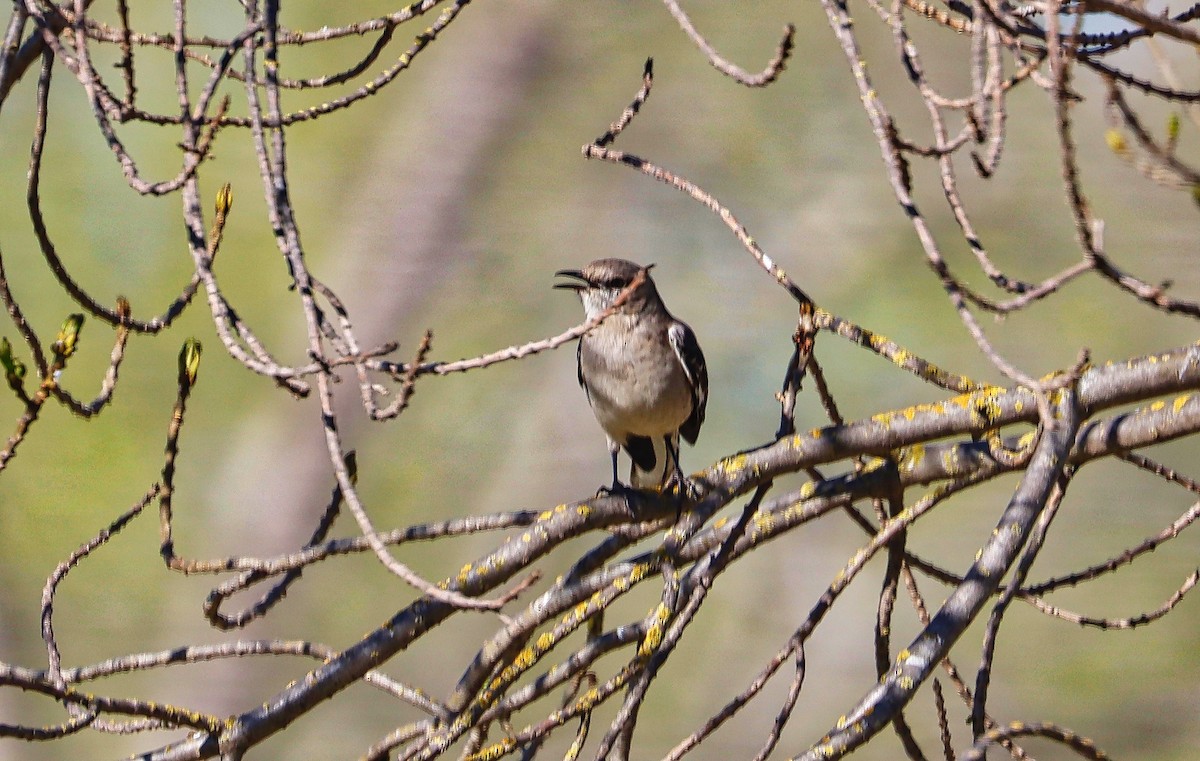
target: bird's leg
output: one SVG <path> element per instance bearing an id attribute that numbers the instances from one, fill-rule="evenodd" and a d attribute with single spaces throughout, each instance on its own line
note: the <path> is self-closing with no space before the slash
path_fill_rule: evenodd
<path id="1" fill-rule="evenodd" d="M 679 465 L 678 450 L 673 443 L 671 434 L 666 434 L 663 438 L 665 445 L 668 462 L 664 464 L 664 474 L 673 466 L 669 476 L 664 482 L 664 490 L 668 489 L 673 485 L 677 486 L 677 495 L 675 523 L 678 524 L 682 516 L 682 502 L 687 495 L 686 486 L 687 482 Z"/>
<path id="2" fill-rule="evenodd" d="M 698 496 L 696 487 L 683 473 L 679 460 L 679 452 L 678 445 L 672 434 L 668 434 L 663 437 L 669 459 L 668 467 L 673 463 L 673 471 L 664 485 L 668 487 L 673 484 L 679 487 L 680 496 L 689 499 Z"/>
<path id="3" fill-rule="evenodd" d="M 612 486 L 601 486 L 596 494 L 601 495 L 626 494 L 632 490 L 619 481 L 618 470 L 618 457 L 620 445 L 610 438 L 609 443 L 612 467 Z"/>
<path id="4" fill-rule="evenodd" d="M 663 438 L 668 456 L 670 459 L 670 464 L 673 464 L 673 470 L 667 482 L 669 484 L 673 482 L 680 485 L 684 484 L 685 478 L 680 465 L 678 449 L 674 443 L 672 434 L 666 434 Z"/>

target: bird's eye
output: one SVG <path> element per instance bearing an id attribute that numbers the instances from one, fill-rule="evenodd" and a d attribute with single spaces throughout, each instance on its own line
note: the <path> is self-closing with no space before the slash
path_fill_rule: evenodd
<path id="1" fill-rule="evenodd" d="M 622 277 L 616 277 L 608 280 L 608 286 L 617 289 L 623 289 L 628 286 L 630 280 Z"/>

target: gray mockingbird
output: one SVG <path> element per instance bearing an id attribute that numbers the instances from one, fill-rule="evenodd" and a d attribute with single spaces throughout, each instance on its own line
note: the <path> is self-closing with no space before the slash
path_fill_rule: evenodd
<path id="1" fill-rule="evenodd" d="M 679 462 L 679 436 L 694 444 L 704 421 L 709 380 L 703 354 L 691 328 L 670 314 L 648 274 L 650 268 L 622 259 L 608 258 L 594 261 L 580 270 L 560 270 L 555 274 L 578 282 L 558 282 L 555 287 L 577 291 L 589 320 L 605 312 L 640 273 L 646 273 L 642 282 L 613 314 L 580 338 L 577 353 L 578 377 L 597 419 L 608 438 L 613 470 L 612 492 L 622 489 L 617 472 L 618 451 L 623 447 L 632 459 L 630 482 L 634 488 L 665 488 L 674 479 L 682 489 L 686 484 Z"/>

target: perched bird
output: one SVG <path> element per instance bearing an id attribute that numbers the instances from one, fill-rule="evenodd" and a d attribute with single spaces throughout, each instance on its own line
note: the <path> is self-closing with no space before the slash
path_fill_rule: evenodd
<path id="1" fill-rule="evenodd" d="M 617 471 L 618 451 L 623 447 L 632 459 L 630 482 L 635 488 L 664 488 L 674 481 L 682 487 L 687 484 L 679 464 L 679 436 L 694 444 L 704 421 L 708 387 L 707 371 L 703 354 L 691 327 L 672 316 L 662 301 L 647 268 L 623 259 L 609 258 L 594 261 L 581 270 L 560 270 L 555 275 L 571 279 L 554 287 L 577 291 L 589 320 L 606 311 L 639 273 L 646 273 L 643 281 L 614 313 L 580 339 L 577 352 L 578 377 L 598 421 L 608 438 L 613 470 L 612 492 L 622 490 Z"/>

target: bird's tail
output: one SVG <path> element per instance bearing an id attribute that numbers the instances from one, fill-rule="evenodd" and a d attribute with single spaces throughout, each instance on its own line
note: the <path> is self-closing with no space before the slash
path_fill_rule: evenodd
<path id="1" fill-rule="evenodd" d="M 630 482 L 633 487 L 641 489 L 660 489 L 665 486 L 675 470 L 675 462 L 672 456 L 668 451 L 663 437 L 655 437 L 651 439 L 654 449 L 655 459 L 653 468 L 644 471 L 634 461 L 631 466 Z M 675 454 L 679 452 L 679 436 L 676 432 L 670 437 Z"/>

